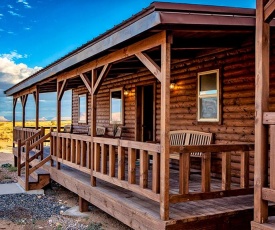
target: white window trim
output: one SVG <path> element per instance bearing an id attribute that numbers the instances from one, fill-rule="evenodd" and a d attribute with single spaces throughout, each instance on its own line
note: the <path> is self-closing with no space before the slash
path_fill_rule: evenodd
<path id="1" fill-rule="evenodd" d="M 197 121 L 202 122 L 219 122 L 220 120 L 220 93 L 219 74 L 219 69 L 215 69 L 215 70 L 206 71 L 202 72 L 199 72 L 198 75 L 197 80 L 198 78 L 197 85 L 197 109 L 198 107 L 197 116 Z M 200 99 L 203 98 L 209 98 L 212 97 L 216 97 L 217 99 L 217 118 L 200 118 L 201 110 Z M 201 76 L 208 74 L 212 74 L 210 73 L 216 73 L 216 78 L 217 92 L 213 94 L 201 95 L 200 94 L 200 80 Z"/>

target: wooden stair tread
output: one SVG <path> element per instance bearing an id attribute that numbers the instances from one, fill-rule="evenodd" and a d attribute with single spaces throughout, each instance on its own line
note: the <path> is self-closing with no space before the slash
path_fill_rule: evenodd
<path id="1" fill-rule="evenodd" d="M 38 183 L 38 179 L 37 181 L 34 177 L 30 176 L 29 177 L 29 183 Z M 26 179 L 26 177 L 24 176 L 19 176 L 20 177 L 17 177 L 23 181 L 27 180 Z"/>
<path id="2" fill-rule="evenodd" d="M 37 168 L 39 169 L 36 169 L 33 173 L 40 175 L 49 175 L 49 172 L 41 168 Z"/>

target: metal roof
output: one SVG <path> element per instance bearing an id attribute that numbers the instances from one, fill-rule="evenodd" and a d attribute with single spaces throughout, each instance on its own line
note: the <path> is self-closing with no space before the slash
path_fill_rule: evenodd
<path id="1" fill-rule="evenodd" d="M 6 95 L 10 96 L 36 84 L 37 83 L 53 76 L 63 71 L 73 67 L 99 55 L 111 48 L 124 43 L 150 30 L 162 25 L 193 25 L 232 26 L 242 26 L 255 27 L 255 9 L 250 9 L 199 5 L 171 3 L 155 2 L 148 7 L 125 21 L 85 44 L 46 67 L 24 80 L 13 86 L 5 91 Z"/>

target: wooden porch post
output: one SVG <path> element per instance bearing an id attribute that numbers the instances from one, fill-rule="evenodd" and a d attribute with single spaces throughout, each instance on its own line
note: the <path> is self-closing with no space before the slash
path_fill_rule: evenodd
<path id="1" fill-rule="evenodd" d="M 35 126 L 37 130 L 39 127 L 39 86 L 37 86 L 35 91 L 33 93 L 34 98 L 36 106 L 36 122 Z"/>
<path id="2" fill-rule="evenodd" d="M 160 175 L 160 215 L 162 220 L 169 220 L 169 149 L 170 145 L 169 142 L 170 120 L 170 75 L 171 53 L 171 36 L 167 34 L 165 41 L 161 46 L 161 156 L 160 162 L 161 166 Z"/>
<path id="3" fill-rule="evenodd" d="M 94 150 L 93 137 L 95 136 L 96 132 L 96 94 L 92 93 L 91 94 L 91 162 L 91 184 L 92 186 L 96 186 L 96 179 L 93 175 L 94 165 Z M 94 69 L 92 69 L 91 74 L 91 91 L 94 92 L 94 87 L 97 80 L 97 71 Z"/>
<path id="4" fill-rule="evenodd" d="M 267 171 L 268 167 L 267 163 L 268 145 L 267 141 L 268 139 L 268 132 L 267 127 L 263 125 L 263 113 L 268 111 L 269 87 L 269 49 L 270 31 L 269 24 L 264 21 L 264 0 L 257 0 L 256 21 L 256 40 L 255 53 L 256 57 L 255 62 L 255 130 L 255 155 L 254 160 L 255 164 L 254 169 L 254 221 L 259 223 L 263 223 L 267 221 L 268 217 L 268 202 L 262 199 L 262 188 L 267 185 Z"/>
<path id="5" fill-rule="evenodd" d="M 67 80 L 63 80 L 65 81 L 57 81 L 57 132 L 58 134 L 61 130 L 61 100 L 63 96 L 64 92 L 67 82 Z M 57 136 L 57 156 L 58 158 L 62 156 L 60 156 L 62 147 L 60 142 L 60 138 Z M 60 162 L 57 162 L 56 166 L 58 170 L 59 168 L 60 170 Z"/>
<path id="6" fill-rule="evenodd" d="M 25 112 L 26 104 L 28 96 L 28 94 L 20 96 L 21 101 L 22 105 L 22 127 L 25 127 Z"/>
<path id="7" fill-rule="evenodd" d="M 13 96 L 13 147 L 15 147 L 15 145 L 14 141 L 16 141 L 18 140 L 14 138 L 17 137 L 17 134 L 16 134 L 14 129 L 16 120 L 15 113 L 17 101 L 18 98 L 14 98 Z M 17 158 L 14 154 L 14 166 L 16 167 L 18 166 L 17 162 Z"/>

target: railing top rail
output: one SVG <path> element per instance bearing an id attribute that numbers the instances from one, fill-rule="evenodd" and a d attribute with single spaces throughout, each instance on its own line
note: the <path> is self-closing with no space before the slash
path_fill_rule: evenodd
<path id="1" fill-rule="evenodd" d="M 170 150 L 173 152 L 191 153 L 194 152 L 221 152 L 240 151 L 250 151 L 254 150 L 254 144 L 250 143 L 251 144 L 219 144 L 203 145 L 199 145 L 179 146 L 170 146 Z"/>

